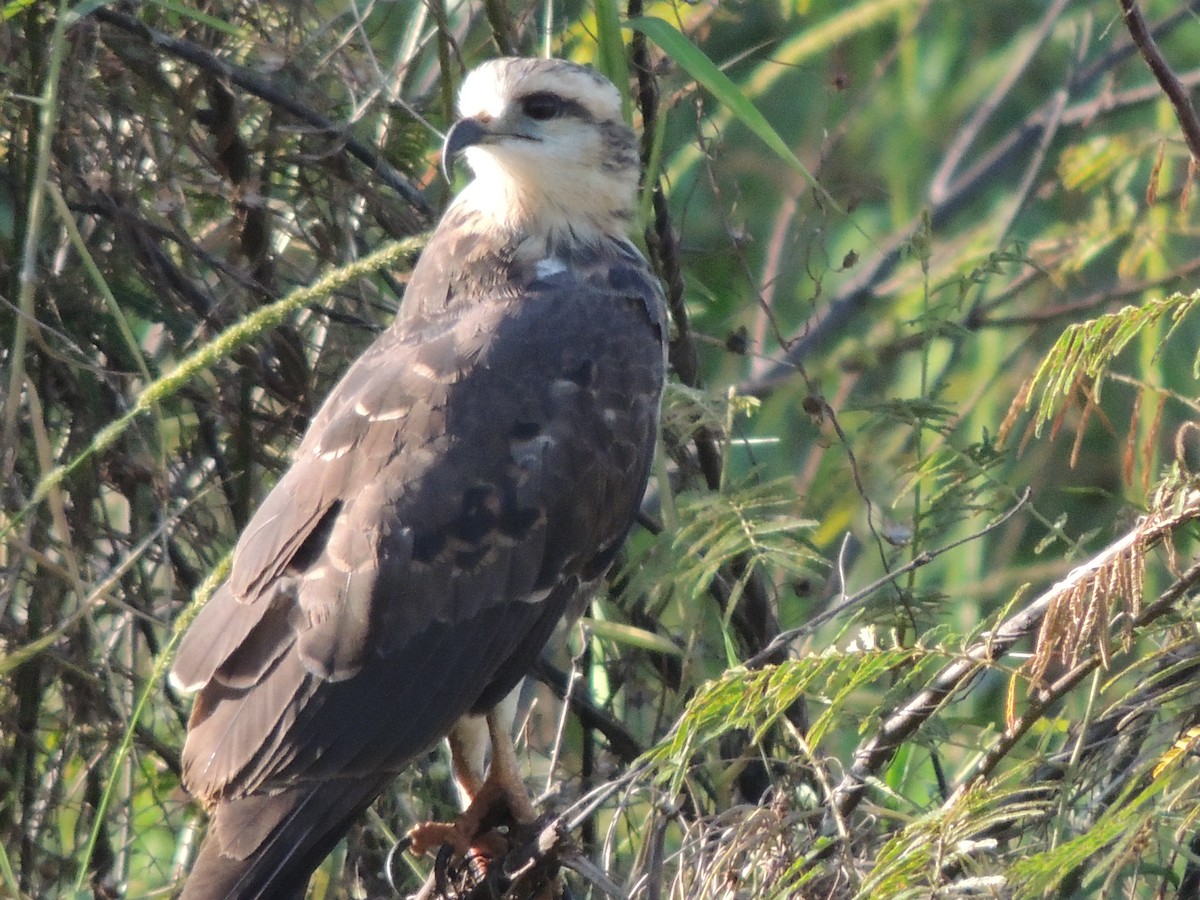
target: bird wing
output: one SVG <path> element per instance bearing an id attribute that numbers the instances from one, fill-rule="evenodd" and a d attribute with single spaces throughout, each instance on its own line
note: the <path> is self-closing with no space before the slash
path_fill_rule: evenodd
<path id="1" fill-rule="evenodd" d="M 176 683 L 199 690 L 183 755 L 188 789 L 209 803 L 319 780 L 398 771 L 465 713 L 495 703 L 527 671 L 574 593 L 607 569 L 641 500 L 653 451 L 663 370 L 664 315 L 660 291 L 633 248 L 619 244 L 614 254 L 524 277 L 519 290 L 494 285 L 484 295 L 402 318 L 356 362 L 320 409 L 290 468 L 262 504 L 236 547 L 230 579 L 202 610 L 181 643 L 174 669 Z"/>

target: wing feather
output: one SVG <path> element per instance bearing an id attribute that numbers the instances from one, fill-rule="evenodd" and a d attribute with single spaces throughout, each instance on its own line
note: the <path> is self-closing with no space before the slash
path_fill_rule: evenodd
<path id="1" fill-rule="evenodd" d="M 201 686 L 184 752 L 185 783 L 211 803 L 284 790 L 316 780 L 399 771 L 466 712 L 497 702 L 528 669 L 584 579 L 603 573 L 642 499 L 656 434 L 666 320 L 656 283 L 622 244 L 613 255 L 540 280 L 527 291 L 499 290 L 439 310 L 420 300 L 354 364 L 317 414 L 292 464 L 253 518 L 236 548 L 231 579 L 200 614 L 182 644 L 174 675 L 185 687 Z"/>

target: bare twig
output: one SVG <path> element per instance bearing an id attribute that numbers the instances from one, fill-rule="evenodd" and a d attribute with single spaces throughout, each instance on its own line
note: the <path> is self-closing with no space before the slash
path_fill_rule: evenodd
<path id="1" fill-rule="evenodd" d="M 981 529 L 944 546 L 923 552 L 903 566 L 889 573 L 830 608 L 813 617 L 802 626 L 782 632 L 760 653 L 746 661 L 745 665 L 751 669 L 760 667 L 771 661 L 785 645 L 807 635 L 844 612 L 858 605 L 882 587 L 893 582 L 910 571 L 923 567 L 939 556 L 967 543 L 977 540 L 1004 524 L 1029 501 L 1030 493 L 1027 489 L 1020 497 L 1016 504 Z"/>
<path id="2" fill-rule="evenodd" d="M 372 149 L 344 131 L 327 118 L 278 88 L 267 79 L 245 68 L 228 63 L 192 42 L 155 31 L 132 17 L 105 7 L 99 7 L 90 14 L 98 20 L 121 29 L 170 54 L 191 63 L 204 72 L 234 84 L 305 123 L 340 140 L 348 153 L 375 173 L 381 181 L 401 195 L 426 223 L 432 218 L 432 208 L 418 189 Z"/>
<path id="3" fill-rule="evenodd" d="M 1200 122 L 1188 91 L 1172 71 L 1159 49 L 1135 0 L 1120 0 L 1127 28 L 1135 44 L 1171 103 L 1187 144 L 1195 161 L 1200 164 Z"/>

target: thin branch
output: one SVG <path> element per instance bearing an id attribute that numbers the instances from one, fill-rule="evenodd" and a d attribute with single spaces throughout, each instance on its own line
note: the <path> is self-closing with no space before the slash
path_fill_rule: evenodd
<path id="1" fill-rule="evenodd" d="M 1051 98 L 978 156 L 977 160 L 936 194 L 930 186 L 929 226 L 936 231 L 991 183 L 996 172 L 1037 146 L 1048 127 L 1056 121 L 1059 128 L 1087 126 L 1096 116 L 1154 100 L 1160 93 L 1157 85 L 1144 86 L 1070 105 L 1056 117 L 1057 96 Z M 799 363 L 835 340 L 837 335 L 875 298 L 875 292 L 898 268 L 914 234 L 922 227 L 923 214 L 918 214 L 859 266 L 854 277 L 843 285 L 822 311 L 808 319 L 784 345 L 788 348 L 781 359 L 737 387 L 740 394 L 765 397 L 794 376 Z M 1132 43 L 1115 49 L 1093 64 L 1082 68 L 1066 89 L 1069 96 L 1078 95 L 1134 50 Z M 1153 27 L 1152 32 L 1160 34 L 1182 23 L 1200 4 L 1195 0 Z M 1200 71 L 1188 71 L 1179 80 L 1186 88 L 1200 84 Z"/>
<path id="2" fill-rule="evenodd" d="M 1173 515 L 1167 529 L 1159 529 L 1153 516 L 1143 519 L 1125 535 L 1086 563 L 1074 569 L 1064 578 L 994 630 L 988 632 L 958 660 L 943 668 L 925 688 L 884 721 L 878 731 L 855 750 L 853 764 L 835 791 L 834 805 L 837 815 L 845 817 L 855 809 L 865 793 L 868 782 L 888 763 L 900 747 L 954 695 L 967 687 L 985 670 L 1010 651 L 1014 644 L 1038 630 L 1048 610 L 1061 595 L 1072 590 L 1132 551 L 1162 537 L 1165 532 L 1196 516 L 1200 495 L 1193 490 L 1186 505 L 1188 519 Z M 1136 619 L 1136 624 L 1143 624 L 1162 614 L 1190 588 L 1200 581 L 1200 564 L 1196 564 Z"/>
<path id="3" fill-rule="evenodd" d="M 1043 720 L 1046 710 L 1059 701 L 1104 662 L 1104 654 L 1098 651 L 1064 673 L 1051 684 L 1038 690 L 1025 713 L 1005 731 L 988 752 L 960 782 L 954 797 L 959 796 L 980 780 L 988 777 L 999 763 L 1036 722 Z M 1192 588 L 1200 583 L 1200 562 L 1196 562 L 1163 592 L 1155 602 L 1145 608 L 1131 623 L 1133 628 L 1144 627 L 1173 609 L 1175 604 Z M 954 796 L 947 803 L 953 802 Z"/>
<path id="4" fill-rule="evenodd" d="M 1153 289 L 1182 290 L 1180 284 L 1200 270 L 1200 259 L 1196 259 L 1158 277 L 1120 283 L 1087 295 L 1080 299 L 1040 308 L 1021 315 L 992 317 L 978 311 L 964 324 L 971 330 L 986 328 L 1005 328 L 1043 324 L 1062 318 L 1072 318 L 1108 305 L 1138 297 Z M 1027 289 L 1036 281 L 1047 277 L 1047 272 L 1034 268 L 1010 284 L 1003 291 L 980 306 L 980 310 L 995 309 Z"/>
<path id="5" fill-rule="evenodd" d="M 570 676 L 543 660 L 539 660 L 534 667 L 534 675 L 561 700 L 567 703 L 584 726 L 602 734 L 608 743 L 610 751 L 627 764 L 640 757 L 643 749 L 637 739 L 625 725 L 591 702 L 585 694 L 569 691 Z"/>
<path id="6" fill-rule="evenodd" d="M 978 531 L 938 548 L 924 551 L 904 565 L 882 577 L 832 607 L 813 617 L 802 626 L 782 632 L 760 653 L 745 662 L 746 668 L 758 668 L 772 661 L 787 644 L 810 634 L 823 625 L 864 601 L 878 590 L 909 572 L 929 564 L 932 560 L 958 547 L 979 539 L 1003 525 L 1028 502 L 1031 492 L 1027 489 L 1019 498 L 1016 504 Z"/>
<path id="7" fill-rule="evenodd" d="M 155 31 L 132 17 L 101 6 L 90 14 L 98 20 L 137 36 L 147 43 L 188 62 L 215 77 L 230 82 L 273 106 L 283 110 L 310 126 L 339 139 L 348 153 L 375 173 L 382 182 L 402 196 L 427 223 L 432 218 L 432 209 L 420 191 L 407 179 L 372 149 L 344 131 L 327 118 L 299 101 L 256 73 L 218 58 L 208 51 L 192 42 Z"/>
<path id="8" fill-rule="evenodd" d="M 29 512 L 43 501 L 51 490 L 65 481 L 90 458 L 112 446 L 131 424 L 156 404 L 178 393 L 194 377 L 228 356 L 236 349 L 281 323 L 298 309 L 384 267 L 391 266 L 424 244 L 424 235 L 387 243 L 370 255 L 331 271 L 304 287 L 297 288 L 281 299 L 262 307 L 231 325 L 201 348 L 180 361 L 172 371 L 147 385 L 126 412 L 93 435 L 88 445 L 65 463 L 45 474 L 37 484 L 27 504 L 9 517 L 0 528 L 0 540 L 16 528 Z"/>
<path id="9" fill-rule="evenodd" d="M 1171 103 L 1194 161 L 1200 164 L 1200 120 L 1186 88 L 1174 74 L 1160 51 L 1135 0 L 1120 0 L 1127 28 L 1135 44 Z"/>
<path id="10" fill-rule="evenodd" d="M 484 0 L 483 5 L 485 13 L 492 30 L 493 38 L 500 53 L 505 56 L 511 56 L 517 54 L 517 44 L 514 34 L 514 30 L 510 15 L 504 0 Z"/>
<path id="11" fill-rule="evenodd" d="M 941 164 L 932 178 L 929 195 L 934 206 L 942 205 L 951 195 L 953 174 L 987 122 L 992 118 L 1003 101 L 1011 92 L 1032 63 L 1037 52 L 1049 38 L 1063 10 L 1071 0 L 1058 0 L 1044 13 L 1032 39 L 985 100 L 977 106 L 972 116 L 959 131 L 944 155 Z"/>

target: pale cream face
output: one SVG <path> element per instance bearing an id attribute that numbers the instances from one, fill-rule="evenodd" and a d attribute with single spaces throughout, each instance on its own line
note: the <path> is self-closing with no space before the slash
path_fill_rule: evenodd
<path id="1" fill-rule="evenodd" d="M 622 234 L 629 228 L 635 205 L 638 176 L 638 160 L 634 135 L 622 119 L 620 95 L 608 80 L 585 68 L 558 60 L 508 58 L 489 61 L 471 72 L 462 85 L 459 100 L 459 114 L 478 123 L 485 133 L 463 152 L 476 178 L 458 199 L 501 226 L 555 230 L 566 227 Z"/>

